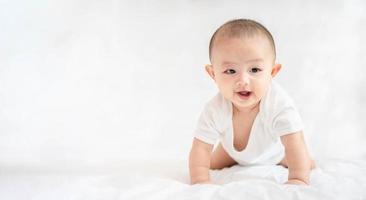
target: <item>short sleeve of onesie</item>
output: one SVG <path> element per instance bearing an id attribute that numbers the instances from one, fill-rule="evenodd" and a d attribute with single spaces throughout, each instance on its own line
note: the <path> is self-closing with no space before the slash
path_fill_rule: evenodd
<path id="1" fill-rule="evenodd" d="M 214 145 L 219 138 L 219 132 L 216 126 L 217 125 L 215 117 L 215 109 L 211 102 L 207 103 L 201 113 L 197 123 L 196 128 L 194 132 L 194 137 L 206 143 Z"/>
<path id="2" fill-rule="evenodd" d="M 271 133 L 276 137 L 278 137 L 300 131 L 304 128 L 303 123 L 299 113 L 294 104 L 293 101 L 278 84 L 274 84 L 275 90 L 275 96 L 273 105 L 274 107 L 271 119 L 272 117 Z"/>
<path id="3" fill-rule="evenodd" d="M 276 136 L 281 136 L 299 131 L 303 129 L 303 125 L 302 120 L 298 112 L 295 107 L 290 106 L 285 108 L 281 111 L 275 116 L 274 117 L 272 125 L 272 133 Z"/>

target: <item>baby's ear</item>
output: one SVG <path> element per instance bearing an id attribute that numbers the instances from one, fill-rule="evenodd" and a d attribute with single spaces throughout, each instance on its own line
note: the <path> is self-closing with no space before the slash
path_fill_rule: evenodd
<path id="1" fill-rule="evenodd" d="M 215 81 L 215 76 L 213 66 L 209 64 L 206 64 L 205 67 L 206 72 L 208 73 L 211 78 Z"/>
<path id="2" fill-rule="evenodd" d="M 274 77 L 277 75 L 280 70 L 281 70 L 282 66 L 281 64 L 276 63 L 273 67 L 271 72 L 271 76 Z"/>

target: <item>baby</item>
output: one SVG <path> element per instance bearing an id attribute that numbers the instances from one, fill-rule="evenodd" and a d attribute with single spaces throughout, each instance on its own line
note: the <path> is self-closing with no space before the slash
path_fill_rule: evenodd
<path id="1" fill-rule="evenodd" d="M 235 164 L 246 165 L 255 165 L 259 164 L 274 165 L 279 164 L 288 168 L 289 172 L 287 184 L 309 185 L 309 173 L 315 166 L 314 162 L 310 157 L 303 136 L 303 124 L 298 112 L 292 100 L 280 86 L 271 79 L 281 70 L 281 64 L 275 63 L 276 54 L 274 41 L 270 32 L 262 25 L 256 21 L 245 19 L 237 19 L 228 22 L 221 26 L 213 35 L 210 41 L 209 50 L 210 65 L 206 65 L 206 71 L 218 86 L 219 93 L 208 102 L 200 116 L 194 135 L 195 135 L 189 157 L 189 164 L 191 184 L 204 183 L 212 183 L 209 176 L 209 169 L 221 169 Z M 216 149 L 212 153 L 213 147 L 219 141 Z"/>

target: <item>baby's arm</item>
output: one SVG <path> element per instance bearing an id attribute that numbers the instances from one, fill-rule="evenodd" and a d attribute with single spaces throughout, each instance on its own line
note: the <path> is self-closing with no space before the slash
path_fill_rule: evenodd
<path id="1" fill-rule="evenodd" d="M 311 169 L 311 160 L 308 152 L 305 143 L 302 131 L 291 134 L 281 136 L 281 140 L 285 148 L 285 158 L 286 158 L 289 171 L 288 181 L 285 183 L 296 184 L 309 184 L 309 177 Z"/>
<path id="2" fill-rule="evenodd" d="M 190 153 L 189 158 L 189 168 L 190 172 L 191 184 L 202 183 L 210 183 L 209 173 L 210 165 L 210 160 L 213 147 L 213 145 L 206 143 L 203 142 L 195 138 L 194 139 Z"/>

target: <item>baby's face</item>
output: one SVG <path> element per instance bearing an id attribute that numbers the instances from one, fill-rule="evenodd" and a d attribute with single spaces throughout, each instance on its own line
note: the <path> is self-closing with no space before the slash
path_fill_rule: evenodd
<path id="1" fill-rule="evenodd" d="M 272 76 L 274 76 L 281 66 L 274 64 L 274 56 L 269 41 L 263 36 L 259 35 L 247 38 L 217 38 L 211 53 L 212 66 L 207 66 L 206 69 L 211 76 L 215 81 L 222 95 L 233 103 L 236 108 L 245 110 L 246 109 L 255 107 L 261 100 L 271 82 Z M 272 70 L 277 68 L 278 70 Z"/>

